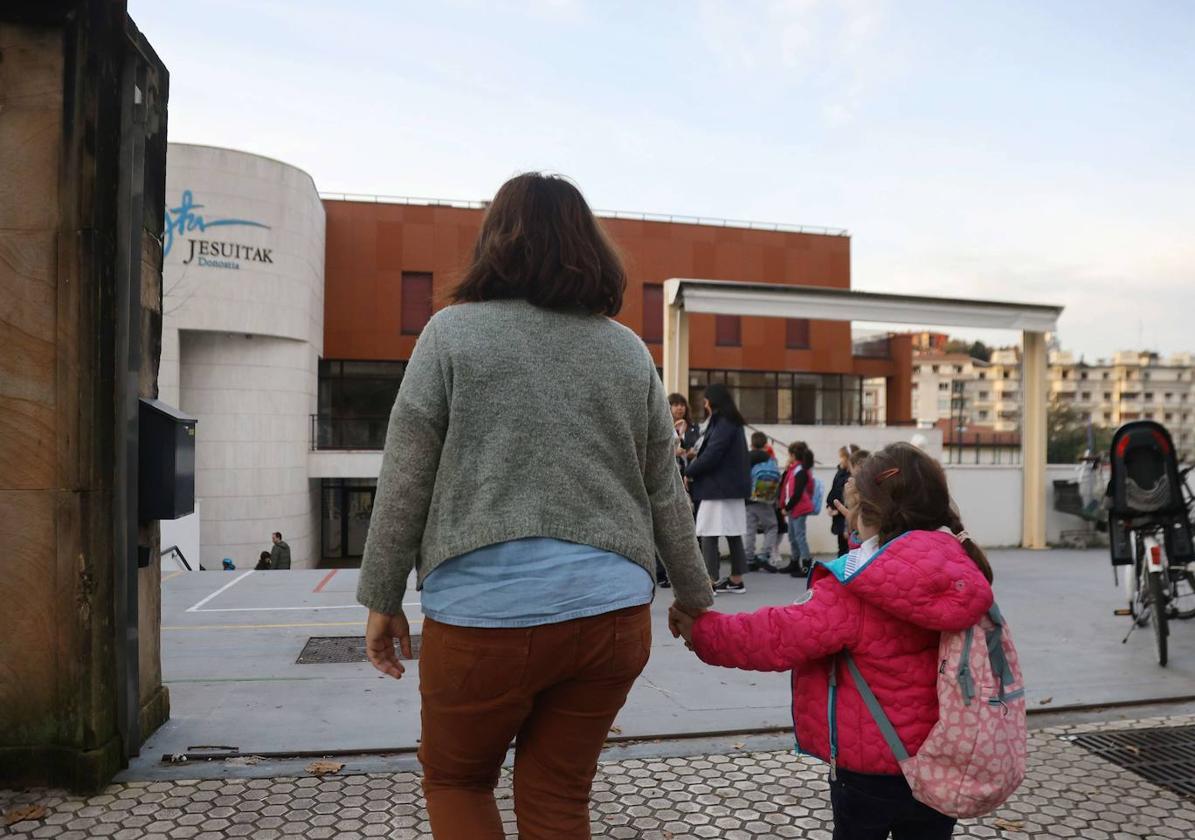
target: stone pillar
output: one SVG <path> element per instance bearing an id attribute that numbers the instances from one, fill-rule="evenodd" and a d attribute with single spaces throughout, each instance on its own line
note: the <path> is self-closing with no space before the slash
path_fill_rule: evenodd
<path id="1" fill-rule="evenodd" d="M 125 742 L 117 715 L 118 641 L 114 528 L 118 510 L 113 452 L 122 427 L 116 423 L 116 321 L 119 184 L 130 172 L 122 159 L 122 81 L 128 61 L 150 62 L 152 51 L 128 19 L 123 2 L 14 0 L 0 6 L 0 348 L 0 605 L 0 786 L 47 783 L 91 790 L 104 784 L 140 745 Z M 133 223 L 150 229 L 148 250 L 130 256 L 142 279 L 138 334 L 143 355 L 136 389 L 152 392 L 156 382 L 161 262 L 152 229 L 161 226 L 165 152 L 165 70 L 143 78 L 140 100 L 155 118 L 145 153 L 145 217 Z M 143 678 L 138 692 L 145 734 L 161 722 L 168 708 L 161 683 L 156 620 L 160 595 L 155 567 L 137 573 L 139 614 L 148 617 L 136 653 Z M 156 543 L 156 525 L 133 537 Z"/>

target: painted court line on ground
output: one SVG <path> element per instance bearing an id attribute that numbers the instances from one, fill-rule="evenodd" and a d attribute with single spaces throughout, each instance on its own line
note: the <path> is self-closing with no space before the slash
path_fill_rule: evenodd
<path id="1" fill-rule="evenodd" d="M 245 572 L 207 596 L 185 611 L 190 613 L 199 611 L 202 606 L 210 601 L 245 578 L 253 574 L 254 570 L 250 570 Z"/>
<path id="2" fill-rule="evenodd" d="M 339 570 L 337 569 L 333 569 L 322 579 L 320 581 L 312 591 L 315 593 L 321 593 L 326 585 Z"/>
<path id="3" fill-rule="evenodd" d="M 162 631 L 232 630 L 249 629 L 279 629 L 329 627 L 362 627 L 365 623 L 364 619 L 355 621 L 295 623 L 259 624 L 198 625 L 162 626 Z"/>
<path id="4" fill-rule="evenodd" d="M 350 609 L 366 609 L 363 605 L 357 604 L 350 605 L 297 606 L 242 607 L 234 608 L 211 608 L 199 609 L 191 608 L 186 612 L 203 613 L 250 612 L 303 611 L 343 610 Z M 403 607 L 421 607 L 421 602 L 404 602 Z"/>
<path id="5" fill-rule="evenodd" d="M 176 577 L 185 573 L 185 570 L 180 569 L 171 572 L 163 576 L 161 582 L 164 583 Z"/>

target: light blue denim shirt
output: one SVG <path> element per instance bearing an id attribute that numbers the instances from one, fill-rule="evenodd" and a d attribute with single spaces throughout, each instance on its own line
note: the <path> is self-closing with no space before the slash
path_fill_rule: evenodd
<path id="1" fill-rule="evenodd" d="M 449 559 L 427 576 L 422 591 L 422 610 L 424 615 L 444 624 L 484 628 L 516 628 L 563 622 L 650 603 L 654 594 L 654 582 L 643 568 L 623 556 L 589 546 L 548 538 L 528 538 L 495 544 Z"/>

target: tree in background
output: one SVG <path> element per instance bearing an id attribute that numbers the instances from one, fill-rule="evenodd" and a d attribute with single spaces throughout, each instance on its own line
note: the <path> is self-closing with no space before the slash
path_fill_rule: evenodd
<path id="1" fill-rule="evenodd" d="M 969 342 L 964 339 L 951 339 L 945 346 L 945 352 L 950 353 L 966 354 L 974 358 L 986 362 L 990 361 L 991 353 L 991 348 L 987 347 L 983 342 L 979 341 Z"/>
<path id="2" fill-rule="evenodd" d="M 1079 461 L 1088 449 L 1088 421 L 1067 401 L 1059 399 L 1056 395 L 1051 397 L 1047 409 L 1047 461 L 1052 464 L 1075 463 Z M 1111 444 L 1112 430 L 1101 426 L 1092 426 L 1093 452 L 1106 454 Z"/>

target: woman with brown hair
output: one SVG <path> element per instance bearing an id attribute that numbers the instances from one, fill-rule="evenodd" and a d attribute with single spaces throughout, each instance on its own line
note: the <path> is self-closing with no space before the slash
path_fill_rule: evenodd
<path id="1" fill-rule="evenodd" d="M 678 605 L 697 610 L 713 602 L 676 461 L 676 435 L 661 381 L 643 341 L 611 318 L 621 308 L 626 279 L 621 263 L 577 188 L 562 178 L 530 173 L 513 178 L 498 191 L 482 223 L 471 264 L 448 306 L 429 321 L 417 343 L 392 410 L 357 598 L 368 608 L 367 649 L 373 666 L 396 679 L 404 673 L 393 643 L 410 659 L 410 635 L 402 604 L 410 571 L 416 570 L 424 617 L 420 675 L 423 726 L 420 750 L 429 820 L 437 840 L 492 840 L 504 835 L 493 793 L 509 745 L 515 739 L 514 804 L 520 838 L 589 838 L 588 799 L 597 759 L 613 721 L 649 656 L 655 556 L 659 555 L 670 576 Z M 561 405 L 587 407 L 588 423 L 561 422 Z"/>

